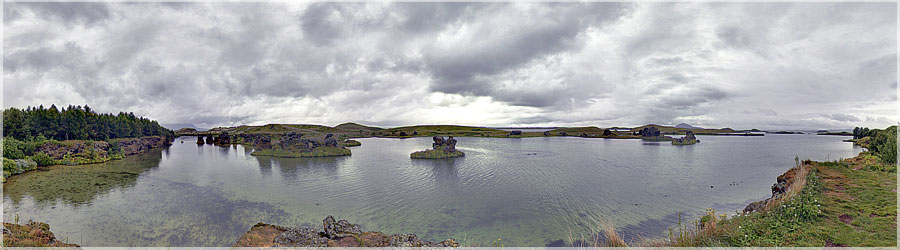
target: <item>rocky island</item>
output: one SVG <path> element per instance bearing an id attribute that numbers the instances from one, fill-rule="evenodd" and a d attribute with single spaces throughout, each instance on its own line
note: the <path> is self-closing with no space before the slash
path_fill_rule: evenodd
<path id="1" fill-rule="evenodd" d="M 700 142 L 700 140 L 696 138 L 696 137 L 693 132 L 689 131 L 687 131 L 685 136 L 681 138 L 676 138 L 672 140 L 672 145 L 690 145 L 695 144 Z"/>
<path id="2" fill-rule="evenodd" d="M 465 155 L 462 151 L 456 150 L 455 145 L 456 147 L 457 140 L 450 136 L 445 140 L 443 137 L 435 136 L 433 138 L 433 148 L 428 150 L 420 151 L 415 152 L 410 155 L 411 158 L 416 159 L 441 159 L 450 158 L 461 157 Z"/>
<path id="3" fill-rule="evenodd" d="M 250 144 L 256 149 L 250 154 L 254 156 L 268 156 L 292 158 L 313 157 L 346 156 L 351 155 L 351 151 L 343 146 L 339 145 L 333 134 L 326 134 L 323 139 L 313 138 L 309 139 L 303 138 L 304 134 L 295 132 L 287 132 L 280 136 L 251 134 L 241 134 L 242 141 L 246 144 Z"/>
<path id="4" fill-rule="evenodd" d="M 261 223 L 256 224 L 235 243 L 233 247 L 457 247 L 460 245 L 453 239 L 438 242 L 431 242 L 420 239 L 414 234 L 399 234 L 389 235 L 379 232 L 363 232 L 360 225 L 352 224 L 345 220 L 336 221 L 331 215 L 323 219 L 323 232 L 309 227 L 289 228 Z"/>

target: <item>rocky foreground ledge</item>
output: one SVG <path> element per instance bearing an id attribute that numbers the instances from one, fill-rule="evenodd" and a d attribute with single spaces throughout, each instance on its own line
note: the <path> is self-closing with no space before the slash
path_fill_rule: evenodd
<path id="1" fill-rule="evenodd" d="M 336 221 L 332 216 L 328 216 L 323 222 L 323 231 L 319 231 L 313 228 L 306 227 L 296 228 L 289 228 L 261 223 L 256 224 L 235 243 L 233 247 L 457 247 L 460 245 L 453 239 L 438 242 L 432 242 L 421 240 L 414 234 L 399 234 L 389 235 L 379 232 L 362 232 L 359 225 L 350 223 L 345 220 Z"/>
<path id="2" fill-rule="evenodd" d="M 46 247 L 63 248 L 80 249 L 78 245 L 74 244 L 69 244 L 64 241 L 59 241 L 50 230 L 50 227 L 47 223 L 30 221 L 23 225 L 8 223 L 2 223 L 3 247 Z"/>

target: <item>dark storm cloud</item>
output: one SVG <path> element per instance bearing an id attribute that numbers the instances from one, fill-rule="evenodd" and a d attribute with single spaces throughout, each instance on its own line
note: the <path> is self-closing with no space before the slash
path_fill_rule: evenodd
<path id="1" fill-rule="evenodd" d="M 500 90 L 490 82 L 476 79 L 479 76 L 490 76 L 522 65 L 528 62 L 550 54 L 576 49 L 580 44 L 576 36 L 592 25 L 601 25 L 606 22 L 615 20 L 625 13 L 625 5 L 618 3 L 595 3 L 591 4 L 555 3 L 539 6 L 531 6 L 543 12 L 550 12 L 543 18 L 536 18 L 531 21 L 506 19 L 500 14 L 492 21 L 489 14 L 511 9 L 508 5 L 493 6 L 480 10 L 476 13 L 468 13 L 467 19 L 489 19 L 470 22 L 473 30 L 463 38 L 466 43 L 451 43 L 446 46 L 437 46 L 428 50 L 427 63 L 437 79 L 431 86 L 432 90 L 441 92 L 480 95 L 491 95 Z M 549 103 L 538 98 L 514 96 L 510 98 L 519 105 L 540 107 Z M 531 16 L 533 9 L 512 9 L 516 17 Z M 529 99 L 539 100 L 537 102 L 522 102 Z"/>
<path id="2" fill-rule="evenodd" d="M 315 123 L 333 125 L 348 121 L 384 126 L 423 124 L 624 126 L 685 123 L 705 127 L 768 126 L 807 126 L 832 128 L 857 124 L 875 127 L 887 125 L 897 119 L 896 96 L 896 3 L 387 3 L 316 3 L 305 4 L 277 3 L 4 3 L 4 106 L 87 104 L 101 112 L 131 111 L 167 123 L 191 123 L 202 127 L 273 123 Z"/>

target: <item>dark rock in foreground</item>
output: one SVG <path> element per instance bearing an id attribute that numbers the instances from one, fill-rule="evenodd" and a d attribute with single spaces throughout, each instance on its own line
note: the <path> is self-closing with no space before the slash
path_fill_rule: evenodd
<path id="1" fill-rule="evenodd" d="M 352 224 L 344 220 L 335 221 L 332 216 L 328 216 L 323 222 L 323 231 L 319 231 L 313 228 L 306 227 L 296 228 L 289 228 L 261 223 L 255 225 L 237 241 L 234 247 L 457 247 L 460 245 L 453 239 L 438 242 L 432 242 L 421 240 L 414 234 L 401 234 L 389 235 L 379 232 L 363 232 L 358 224 Z"/>
<path id="2" fill-rule="evenodd" d="M 792 168 L 776 178 L 776 183 L 771 187 L 772 195 L 771 197 L 761 201 L 757 201 L 752 203 L 745 207 L 742 213 L 751 213 L 757 211 L 762 211 L 766 209 L 770 203 L 781 198 L 793 183 L 795 177 L 798 173 L 799 168 Z M 809 162 L 805 162 L 802 164 L 810 164 Z"/>

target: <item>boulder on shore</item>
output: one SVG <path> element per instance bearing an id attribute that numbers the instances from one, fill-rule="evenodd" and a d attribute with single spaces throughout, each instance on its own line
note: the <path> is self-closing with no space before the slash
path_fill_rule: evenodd
<path id="1" fill-rule="evenodd" d="M 350 223 L 345 220 L 335 220 L 330 214 L 323 222 L 323 231 L 319 231 L 313 228 L 306 227 L 296 228 L 288 228 L 261 223 L 256 224 L 235 243 L 232 247 L 459 247 L 458 243 L 452 238 L 439 242 L 431 242 L 420 239 L 414 234 L 401 234 L 389 235 L 379 232 L 363 232 L 360 225 Z"/>
<path id="2" fill-rule="evenodd" d="M 522 131 L 518 130 L 514 130 L 509 132 L 508 136 L 520 136 L 522 135 Z"/>

